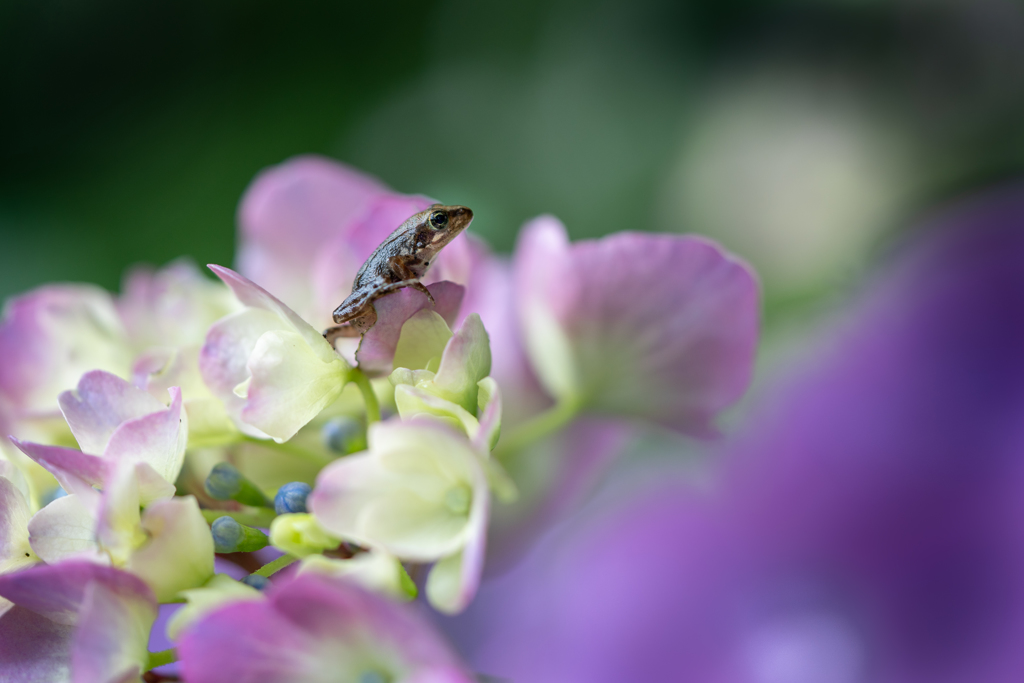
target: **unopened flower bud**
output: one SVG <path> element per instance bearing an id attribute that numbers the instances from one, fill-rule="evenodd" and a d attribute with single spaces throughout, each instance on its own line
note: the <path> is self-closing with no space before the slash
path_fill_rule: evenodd
<path id="1" fill-rule="evenodd" d="M 306 500 L 312 489 L 309 485 L 303 482 L 291 482 L 280 487 L 274 499 L 274 509 L 278 515 L 292 513 L 307 513 Z"/>
<path id="2" fill-rule="evenodd" d="M 268 546 L 268 538 L 262 531 L 241 524 L 229 516 L 223 516 L 214 521 L 211 528 L 216 553 L 252 552 Z"/>

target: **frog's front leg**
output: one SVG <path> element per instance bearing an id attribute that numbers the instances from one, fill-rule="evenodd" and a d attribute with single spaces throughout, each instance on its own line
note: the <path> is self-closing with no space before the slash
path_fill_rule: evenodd
<path id="1" fill-rule="evenodd" d="M 391 271 L 399 277 L 400 281 L 386 286 L 379 290 L 378 296 L 386 292 L 394 291 L 401 288 L 410 287 L 419 291 L 428 297 L 432 305 L 436 305 L 434 298 L 427 288 L 422 283 L 416 273 L 407 264 L 406 257 L 400 256 L 395 256 L 390 259 L 389 264 Z"/>

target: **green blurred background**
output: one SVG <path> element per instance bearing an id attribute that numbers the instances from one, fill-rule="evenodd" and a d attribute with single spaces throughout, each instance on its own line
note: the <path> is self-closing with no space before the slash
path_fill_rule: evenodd
<path id="1" fill-rule="evenodd" d="M 766 282 L 769 315 L 827 300 L 925 210 L 966 191 L 1018 177 L 1024 167 L 1024 6 L 1011 0 L 754 0 L 482 3 L 469 0 L 376 3 L 161 0 L 8 0 L 0 5 L 0 119 L 3 135 L 0 170 L 0 293 L 6 296 L 50 280 L 85 280 L 116 289 L 125 266 L 140 261 L 160 264 L 185 253 L 200 262 L 232 262 L 236 203 L 255 173 L 294 154 L 315 152 L 353 163 L 401 190 L 472 205 L 479 216 L 473 227 L 501 251 L 511 250 L 519 224 L 540 212 L 556 213 L 577 239 L 623 229 L 699 232 L 713 236 L 755 263 Z"/>

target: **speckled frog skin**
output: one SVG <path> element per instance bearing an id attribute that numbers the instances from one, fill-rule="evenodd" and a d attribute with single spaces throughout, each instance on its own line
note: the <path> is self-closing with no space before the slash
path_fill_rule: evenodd
<path id="1" fill-rule="evenodd" d="M 440 250 L 465 229 L 473 219 L 473 212 L 465 206 L 447 206 L 437 204 L 409 218 L 378 246 L 357 272 L 351 293 L 333 313 L 333 319 L 337 325 L 326 330 L 323 335 L 331 344 L 337 337 L 359 337 L 377 322 L 377 314 L 373 304 L 376 299 L 405 287 L 412 287 L 426 294 L 433 304 L 433 298 L 421 281 Z"/>

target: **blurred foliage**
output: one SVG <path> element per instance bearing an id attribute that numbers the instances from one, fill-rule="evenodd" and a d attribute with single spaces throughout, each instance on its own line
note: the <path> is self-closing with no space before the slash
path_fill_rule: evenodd
<path id="1" fill-rule="evenodd" d="M 0 116 L 5 135 L 0 152 L 0 294 L 7 295 L 49 280 L 88 280 L 116 289 L 123 268 L 136 261 L 162 263 L 184 253 L 201 262 L 231 263 L 237 201 L 256 171 L 297 153 L 316 152 L 354 163 L 400 189 L 472 205 L 479 217 L 473 227 L 501 250 L 509 250 L 521 222 L 543 211 L 559 215 L 577 239 L 623 229 L 696 231 L 711 234 L 749 259 L 765 274 L 770 310 L 821 296 L 856 275 L 871 250 L 937 200 L 1020 172 L 1024 158 L 1024 12 L 1013 0 L 914 1 L 717 0 L 681 2 L 663 0 L 482 3 L 465 0 L 377 3 L 159 0 L 143 3 L 124 1 L 9 0 L 0 6 Z"/>

